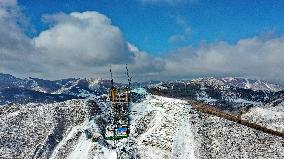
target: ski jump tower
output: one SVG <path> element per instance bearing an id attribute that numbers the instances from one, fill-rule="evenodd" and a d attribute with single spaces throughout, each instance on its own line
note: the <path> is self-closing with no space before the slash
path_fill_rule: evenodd
<path id="1" fill-rule="evenodd" d="M 118 140 L 123 138 L 127 138 L 129 134 L 129 116 L 128 118 L 129 112 L 129 108 L 131 97 L 130 91 L 131 77 L 129 77 L 127 65 L 126 66 L 126 74 L 128 78 L 128 86 L 127 86 L 123 88 L 115 87 L 113 81 L 111 69 L 110 67 L 111 79 L 111 88 L 110 88 L 108 96 L 110 101 L 110 107 L 108 111 L 109 117 L 109 122 L 107 127 L 106 128 L 105 138 L 108 140 Z"/>

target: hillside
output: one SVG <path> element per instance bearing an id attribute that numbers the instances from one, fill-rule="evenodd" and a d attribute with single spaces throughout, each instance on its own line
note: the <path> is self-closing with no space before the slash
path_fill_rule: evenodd
<path id="1" fill-rule="evenodd" d="M 121 158 L 164 158 L 191 158 L 195 159 L 218 158 L 283 158 L 284 139 L 231 121 L 226 119 L 200 112 L 189 104 L 188 100 L 193 100 L 200 103 L 208 104 L 222 111 L 236 115 L 241 118 L 276 131 L 283 131 L 284 127 L 283 102 L 284 96 L 283 91 L 277 91 L 263 87 L 259 89 L 245 88 L 235 83 L 229 83 L 211 78 L 186 81 L 152 82 L 135 84 L 137 88 L 132 91 L 132 102 L 129 113 L 130 123 L 130 134 L 128 138 L 118 141 L 116 150 L 113 142 L 105 140 L 102 133 L 108 118 L 106 111 L 111 104 L 103 99 L 110 86 L 109 80 L 81 79 L 71 79 L 52 81 L 37 79 L 21 79 L 8 75 L 1 75 L 0 100 L 0 146 L 0 158 L 10 159 L 19 158 L 37 158 L 41 159 L 50 158 L 57 159 L 68 158 L 72 159 L 97 158 L 116 158 L 118 151 Z M 99 141 L 94 141 L 88 136 L 88 131 L 97 136 Z M 152 93 L 149 94 L 142 86 Z M 120 86 L 124 84 L 116 84 Z"/>
<path id="2" fill-rule="evenodd" d="M 282 144 L 284 140 L 281 138 L 266 134 L 255 130 L 221 118 L 212 116 L 193 110 L 187 102 L 182 100 L 150 95 L 146 95 L 145 99 L 141 102 L 133 104 L 131 110 L 131 133 L 128 141 L 120 141 L 121 147 L 128 151 L 120 155 L 129 158 L 133 157 L 138 158 L 243 158 L 284 158 L 283 152 L 284 148 Z M 115 157 L 116 153 L 106 141 L 94 142 L 87 138 L 84 132 L 87 128 L 98 132 L 98 126 L 94 120 L 90 120 L 87 112 L 91 109 L 82 101 L 71 101 L 66 103 L 62 103 L 45 105 L 21 105 L 10 107 L 6 106 L 1 108 L 1 112 L 5 112 L 1 117 L 1 133 L 1 144 L 6 146 L 1 148 L 1 152 L 0 156 L 6 158 L 45 158 L 49 157 L 54 158 L 111 158 Z"/>

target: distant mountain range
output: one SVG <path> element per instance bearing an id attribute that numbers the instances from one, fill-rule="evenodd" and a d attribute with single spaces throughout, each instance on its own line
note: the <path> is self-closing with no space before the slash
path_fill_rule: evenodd
<path id="1" fill-rule="evenodd" d="M 274 84 L 269 82 L 258 80 L 256 80 L 245 78 L 236 77 L 238 78 L 231 77 L 219 78 L 214 78 L 210 77 L 212 78 L 202 78 L 194 80 L 192 81 L 203 82 L 210 85 L 227 85 L 240 88 L 256 90 L 271 91 L 275 92 L 280 91 L 284 89 L 284 87 L 278 84 Z"/>
<path id="2" fill-rule="evenodd" d="M 83 98 L 93 96 L 100 95 L 106 93 L 110 85 L 110 80 L 94 79 L 76 79 L 72 78 L 68 79 L 56 80 L 53 81 L 35 78 L 31 78 L 21 79 L 8 74 L 0 74 L 0 104 L 19 103 L 27 103 L 32 102 L 43 103 L 47 103 L 63 101 L 73 99 Z"/>
<path id="3" fill-rule="evenodd" d="M 34 78 L 29 78 L 21 79 L 8 74 L 4 74 L 0 73 L 0 104 L 19 103 L 28 103 L 32 102 L 37 103 L 48 103 L 64 101 L 72 99 L 95 97 L 104 94 L 106 94 L 111 85 L 110 80 L 108 79 L 94 79 L 90 78 L 79 79 L 73 78 L 57 80 L 49 80 Z M 264 102 L 269 96 L 275 96 L 276 92 L 283 90 L 282 86 L 275 84 L 258 80 L 254 80 L 243 78 L 234 78 L 231 77 L 227 78 L 201 78 L 188 81 L 167 81 L 169 82 L 156 81 L 136 82 L 131 85 L 135 88 L 139 87 L 152 88 L 160 88 L 170 90 L 171 92 L 170 96 L 183 96 L 187 93 L 187 97 L 191 93 L 192 98 L 197 99 L 202 99 L 210 101 L 218 100 L 228 98 L 236 100 L 244 99 L 248 101 L 257 102 Z M 178 95 L 173 93 L 172 90 L 178 90 L 183 92 Z M 122 86 L 125 84 L 115 83 L 118 86 Z"/>
<path id="4" fill-rule="evenodd" d="M 195 79 L 188 81 L 170 81 L 152 85 L 148 87 L 148 91 L 153 94 L 174 98 L 178 98 L 190 100 L 194 100 L 217 106 L 221 109 L 240 114 L 244 108 L 246 110 L 251 107 L 272 102 L 272 101 L 282 99 L 284 93 L 283 88 L 279 85 L 257 80 L 252 80 L 244 78 L 231 78 L 203 78 Z"/>

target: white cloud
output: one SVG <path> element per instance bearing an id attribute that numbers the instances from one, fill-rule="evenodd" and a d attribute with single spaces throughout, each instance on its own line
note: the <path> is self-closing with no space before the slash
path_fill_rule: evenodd
<path id="1" fill-rule="evenodd" d="M 144 75 L 151 74 L 161 70 L 165 64 L 161 60 L 146 53 L 140 51 L 128 42 L 124 38 L 122 33 L 118 27 L 114 26 L 109 18 L 97 12 L 85 12 L 81 13 L 77 12 L 66 14 L 63 13 L 54 15 L 48 15 L 44 16 L 44 21 L 51 24 L 49 29 L 42 31 L 39 36 L 32 39 L 25 35 L 23 30 L 18 23 L 24 19 L 17 5 L 16 1 L 0 1 L 0 66 L 0 72 L 10 73 L 17 76 L 22 77 L 33 76 L 51 79 L 65 78 L 70 77 L 108 77 L 109 64 L 113 64 L 113 69 L 116 74 L 124 74 L 125 70 L 125 65 L 127 62 L 134 73 L 142 72 Z"/>
<path id="2" fill-rule="evenodd" d="M 131 71 L 135 74 L 136 80 L 151 79 L 188 78 L 195 76 L 224 76 L 228 75 L 235 76 L 244 76 L 262 79 L 284 81 L 284 36 L 264 38 L 260 36 L 241 40 L 235 44 L 230 44 L 226 42 L 206 43 L 196 47 L 189 46 L 159 57 L 153 56 L 145 52 L 141 51 L 126 40 L 119 28 L 113 25 L 108 17 L 96 12 L 86 12 L 80 13 L 76 12 L 69 14 L 60 14 L 45 16 L 44 20 L 51 23 L 50 28 L 40 33 L 38 37 L 31 39 L 25 35 L 19 22 L 23 20 L 16 1 L 1 0 L 0 5 L 0 72 L 10 73 L 20 77 L 33 76 L 52 79 L 71 77 L 109 77 L 108 66 L 113 63 L 113 70 L 116 75 L 124 75 L 125 68 L 124 64 L 128 63 Z M 187 26 L 181 22 L 180 26 Z"/>
<path id="3" fill-rule="evenodd" d="M 209 44 L 203 44 L 196 48 L 189 47 L 181 49 L 168 55 L 166 58 L 166 73 L 174 77 L 176 76 L 180 77 L 201 76 L 211 75 L 220 76 L 232 75 L 237 76 L 244 76 L 254 78 L 270 80 L 284 80 L 284 72 L 282 68 L 284 68 L 284 36 L 277 38 L 264 40 L 258 37 L 240 40 L 237 44 L 233 45 L 224 42 L 220 42 Z"/>
<path id="4" fill-rule="evenodd" d="M 88 12 L 78 13 L 77 11 L 69 14 L 60 14 L 48 16 L 45 16 L 45 20 L 53 23 L 52 27 L 40 33 L 38 37 L 34 38 L 35 44 L 38 49 L 43 50 L 39 58 L 42 63 L 54 77 L 79 76 L 83 77 L 90 76 L 99 76 L 107 73 L 109 64 L 113 64 L 113 69 L 119 73 L 124 72 L 124 65 L 127 63 L 137 71 L 143 71 L 143 73 L 156 72 L 162 67 L 162 62 L 156 58 L 151 57 L 149 54 L 141 52 L 136 48 L 125 40 L 122 33 L 118 27 L 112 25 L 111 20 L 105 16 L 97 12 Z"/>
<path id="5" fill-rule="evenodd" d="M 17 74 L 21 75 L 29 73 L 30 74 L 35 74 L 42 69 L 38 64 L 33 58 L 36 52 L 36 51 L 32 42 L 23 32 L 21 28 L 21 24 L 24 20 L 23 16 L 22 16 L 20 11 L 15 0 L 1 0 L 0 3 L 0 60 L 0 71 L 9 73 L 10 72 L 17 72 Z"/>
<path id="6" fill-rule="evenodd" d="M 15 7 L 17 5 L 17 1 L 15 0 L 1 0 L 0 3 L 0 7 L 5 7 L 10 6 Z"/>
<path id="7" fill-rule="evenodd" d="M 133 54 L 130 53 L 127 46 L 127 43 L 118 28 L 112 25 L 110 19 L 103 15 L 96 12 L 85 12 L 81 13 L 75 12 L 67 15 L 52 16 L 57 18 L 55 23 L 53 27 L 47 30 L 40 33 L 38 37 L 35 38 L 35 42 L 36 46 L 46 50 L 49 57 L 53 61 L 58 61 L 66 63 L 64 64 L 85 65 L 101 65 L 107 63 L 115 63 L 113 64 L 130 62 L 133 58 Z M 74 60 L 78 63 L 69 63 Z"/>

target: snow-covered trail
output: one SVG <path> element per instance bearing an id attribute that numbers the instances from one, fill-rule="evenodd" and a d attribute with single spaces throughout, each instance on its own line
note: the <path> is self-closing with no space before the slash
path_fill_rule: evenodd
<path id="1" fill-rule="evenodd" d="M 67 158 L 68 159 L 88 159 L 88 157 L 89 153 L 93 146 L 94 145 L 91 140 L 87 140 L 84 134 L 82 134 L 79 139 L 78 143 L 72 152 Z"/>
<path id="2" fill-rule="evenodd" d="M 187 104 L 187 102 L 183 100 L 164 97 L 152 95 L 147 95 L 145 100 L 140 103 L 134 104 L 132 108 L 136 113 L 132 117 L 132 130 L 135 130 L 135 127 L 140 127 L 139 123 L 142 121 L 148 123 L 143 133 L 139 134 L 137 138 L 135 139 L 138 147 L 138 150 L 142 158 L 170 158 L 195 159 L 194 150 L 194 137 L 191 126 L 191 119 L 190 112 L 191 106 Z"/>
<path id="3" fill-rule="evenodd" d="M 176 132 L 174 136 L 173 144 L 172 157 L 174 159 L 196 159 L 194 152 L 195 149 L 194 144 L 195 143 L 194 138 L 194 134 L 193 134 L 189 116 L 182 116 L 179 123 L 178 127 L 176 128 Z"/>
<path id="4" fill-rule="evenodd" d="M 72 139 L 76 134 L 78 131 L 78 127 L 80 126 L 76 126 L 74 127 L 69 131 L 68 135 L 64 138 L 63 139 L 56 147 L 51 156 L 50 159 L 55 159 L 55 158 L 58 153 L 60 149 L 61 148 L 66 144 L 68 140 Z"/>

